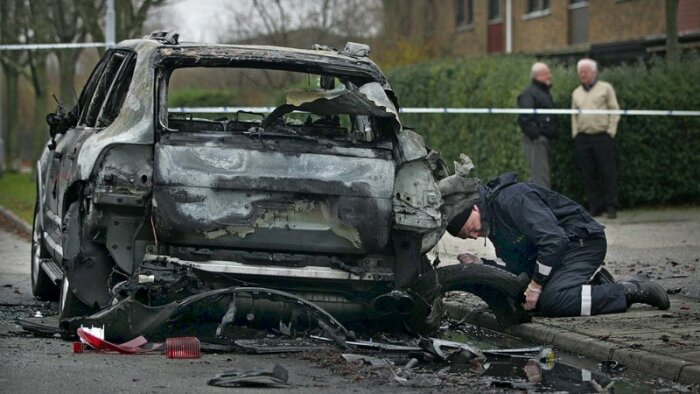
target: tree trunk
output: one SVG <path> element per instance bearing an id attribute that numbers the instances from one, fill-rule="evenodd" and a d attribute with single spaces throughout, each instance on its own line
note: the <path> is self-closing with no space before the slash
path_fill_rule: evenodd
<path id="1" fill-rule="evenodd" d="M 34 93 L 35 101 L 32 132 L 32 147 L 33 159 L 37 159 L 40 155 L 45 145 L 49 135 L 48 130 L 48 126 L 46 122 L 46 116 L 50 109 L 48 108 L 49 98 L 48 86 L 49 86 L 46 58 L 43 56 L 36 60 L 35 67 L 36 78 L 38 83 L 44 89 L 35 89 Z"/>
<path id="2" fill-rule="evenodd" d="M 4 128 L 5 132 L 5 160 L 7 164 L 6 168 L 13 170 L 17 169 L 18 147 L 18 137 L 17 137 L 19 125 L 19 102 L 18 97 L 19 91 L 18 87 L 19 79 L 19 74 L 14 70 L 6 66 L 5 71 L 6 98 L 5 103 L 7 110 L 4 118 L 6 123 Z"/>
<path id="3" fill-rule="evenodd" d="M 48 134 L 46 120 L 50 91 L 47 63 L 48 51 L 34 51 L 28 53 L 28 62 L 34 95 L 34 106 L 29 143 L 31 151 L 31 162 L 35 161 L 40 155 L 46 144 Z M 51 33 L 51 22 L 48 12 L 50 8 L 50 0 L 34 0 L 26 3 L 25 14 L 27 18 L 27 25 L 32 26 L 34 42 L 50 42 L 54 37 Z M 27 36 L 31 35 L 26 31 Z"/>
<path id="4" fill-rule="evenodd" d="M 665 4 L 666 8 L 665 10 L 666 22 L 666 59 L 669 64 L 677 64 L 680 59 L 680 49 L 678 41 L 677 13 L 678 9 L 678 0 L 666 0 Z"/>
<path id="5" fill-rule="evenodd" d="M 65 107 L 69 109 L 75 105 L 75 93 L 74 84 L 75 66 L 73 50 L 67 49 L 58 50 L 58 56 L 60 72 L 60 100 Z"/>

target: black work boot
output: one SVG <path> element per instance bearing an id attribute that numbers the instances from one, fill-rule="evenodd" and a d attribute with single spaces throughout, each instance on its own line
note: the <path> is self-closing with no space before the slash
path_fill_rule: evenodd
<path id="1" fill-rule="evenodd" d="M 627 302 L 627 307 L 631 306 L 634 303 L 644 303 L 662 310 L 667 310 L 670 306 L 670 302 L 667 294 L 664 288 L 655 282 L 638 280 L 628 280 L 630 281 L 619 282 L 624 286 L 624 290 Z"/>

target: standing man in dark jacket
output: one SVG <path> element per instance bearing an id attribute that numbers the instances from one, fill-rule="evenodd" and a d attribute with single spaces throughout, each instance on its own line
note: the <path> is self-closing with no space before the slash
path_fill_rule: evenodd
<path id="1" fill-rule="evenodd" d="M 543 187 L 550 188 L 550 170 L 553 141 L 556 136 L 558 124 L 556 116 L 549 114 L 537 114 L 530 113 L 518 115 L 518 122 L 524 135 L 522 141 L 523 150 L 530 167 L 531 181 Z M 525 109 L 551 109 L 555 107 L 550 91 L 552 83 L 550 70 L 545 63 L 538 62 L 533 64 L 531 71 L 532 82 L 518 97 L 518 107 Z"/>
<path id="2" fill-rule="evenodd" d="M 495 246 L 497 256 L 505 262 L 506 269 L 516 274 L 526 273 L 532 278 L 525 292 L 525 310 L 538 309 L 544 316 L 579 316 L 623 312 L 633 303 L 645 303 L 661 309 L 669 309 L 669 300 L 664 289 L 656 283 L 638 280 L 593 285 L 588 283 L 603 262 L 607 248 L 604 227 L 595 221 L 582 206 L 555 192 L 531 183 L 518 183 L 516 173 L 506 173 L 489 182 L 486 186 L 481 186 L 478 202 L 455 217 L 447 227 L 448 232 L 457 237 L 475 239 L 481 236 L 487 236 Z"/>

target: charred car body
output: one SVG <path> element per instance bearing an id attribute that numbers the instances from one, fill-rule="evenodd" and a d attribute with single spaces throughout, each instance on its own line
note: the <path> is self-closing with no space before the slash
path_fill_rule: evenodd
<path id="1" fill-rule="evenodd" d="M 397 114 L 398 102 L 381 71 L 366 57 L 367 47 L 351 43 L 341 52 L 325 49 L 305 50 L 270 47 L 179 44 L 175 35 L 155 34 L 140 40 L 128 40 L 108 51 L 97 65 L 71 112 L 48 115 L 52 138 L 39 161 L 32 255 L 32 286 L 35 295 L 45 298 L 59 296 L 59 318 L 64 319 L 96 312 L 129 297 L 154 307 L 201 292 L 234 286 L 258 286 L 291 292 L 322 307 L 343 322 L 393 321 L 417 330 L 431 329 L 438 320 L 440 299 L 434 270 L 424 255 L 438 242 L 457 204 L 442 195 L 473 192 L 475 184 L 463 175 L 459 186 L 437 186 L 451 178 L 437 153 L 426 148 L 419 134 L 402 127 Z M 173 75 L 183 70 L 204 67 L 303 73 L 319 81 L 315 88 L 288 91 L 286 102 L 267 115 L 243 114 L 218 119 L 169 112 L 168 97 Z M 386 315 L 397 315 L 401 319 L 386 319 Z"/>

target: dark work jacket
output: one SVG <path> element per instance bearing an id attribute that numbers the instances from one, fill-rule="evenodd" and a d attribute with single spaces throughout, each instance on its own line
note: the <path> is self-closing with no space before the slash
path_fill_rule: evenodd
<path id="1" fill-rule="evenodd" d="M 549 139 L 554 139 L 557 133 L 558 123 L 556 115 L 548 114 L 534 115 L 536 114 L 519 114 L 518 121 L 523 133 L 533 140 L 541 136 L 545 136 Z M 555 106 L 550 91 L 550 87 L 541 82 L 533 79 L 532 83 L 525 88 L 523 92 L 519 95 L 517 100 L 519 108 L 553 109 Z"/>
<path id="2" fill-rule="evenodd" d="M 604 226 L 594 221 L 583 207 L 562 195 L 531 183 L 518 183 L 516 173 L 505 173 L 480 187 L 480 197 L 478 205 L 481 213 L 482 228 L 487 229 L 489 238 L 494 245 L 497 256 L 505 262 L 508 270 L 516 274 L 524 272 L 531 276 L 536 282 L 543 285 L 556 269 L 563 256 L 567 244 L 570 240 L 585 239 L 591 237 L 604 237 Z"/>

